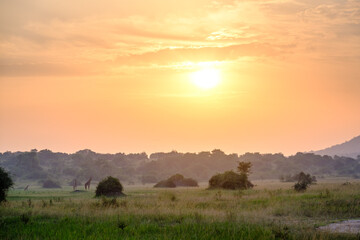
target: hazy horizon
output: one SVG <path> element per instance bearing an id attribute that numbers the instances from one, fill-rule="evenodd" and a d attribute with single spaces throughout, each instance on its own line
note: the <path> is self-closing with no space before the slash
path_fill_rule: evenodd
<path id="1" fill-rule="evenodd" d="M 38 0 L 0 1 L 0 151 L 28 151 L 34 148 L 70 153 L 83 149 L 90 149 L 96 152 L 166 152 L 174 150 L 181 152 L 195 152 L 218 149 L 228 153 L 261 152 L 290 154 L 326 148 L 347 141 L 360 134 L 360 2 L 353 0 L 325 0 L 315 1 L 279 0 L 241 1 L 185 0 L 180 2 L 171 0 L 139 1 L 110 0 L 102 1 L 92 0 L 71 2 Z"/>
<path id="2" fill-rule="evenodd" d="M 80 151 L 85 150 L 90 150 L 96 153 L 103 154 L 112 154 L 123 153 L 127 154 L 136 153 L 142 153 L 144 152 L 149 156 L 154 153 L 158 153 L 160 152 L 167 153 L 175 151 L 175 152 L 182 153 L 195 153 L 197 154 L 203 152 L 210 152 L 214 150 L 220 150 L 225 152 L 223 153 L 228 154 L 233 154 L 233 153 L 241 155 L 247 153 L 252 151 L 249 151 L 225 151 L 223 149 L 217 148 L 201 150 L 187 151 L 180 151 L 176 149 L 166 150 L 150 151 L 146 151 L 130 152 L 119 150 L 120 151 L 109 152 L 105 152 L 97 151 L 93 149 L 87 148 L 80 149 L 69 152 L 69 151 L 56 150 L 52 149 L 44 148 L 40 149 L 35 147 L 34 148 L 28 149 L 16 150 L 12 150 L 0 151 L 1 152 L 8 152 L 6 151 L 15 152 L 29 152 L 36 149 L 38 151 L 45 150 L 49 150 L 55 153 L 56 152 L 69 154 L 73 154 Z M 284 156 L 289 156 L 294 155 L 299 152 L 307 153 L 310 152 L 314 152 L 326 149 L 346 142 L 353 139 L 352 137 L 352 139 L 344 140 L 343 142 L 334 144 L 323 148 L 324 149 L 314 149 L 306 151 L 298 151 L 290 153 L 276 152 L 269 152 L 253 151 L 251 153 L 270 154 L 282 153 Z M 360 134 L 359 136 L 356 137 L 360 137 Z"/>

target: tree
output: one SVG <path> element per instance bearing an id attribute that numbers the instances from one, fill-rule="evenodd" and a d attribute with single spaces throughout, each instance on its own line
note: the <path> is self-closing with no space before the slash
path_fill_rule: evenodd
<path id="1" fill-rule="evenodd" d="M 109 176 L 108 177 L 102 180 L 98 185 L 96 189 L 96 196 L 103 196 L 101 195 L 108 196 L 123 196 L 124 194 L 122 193 L 123 189 L 123 187 L 119 180 L 119 179 Z"/>
<path id="2" fill-rule="evenodd" d="M 0 169 L 0 202 L 5 201 L 6 199 L 7 192 L 9 188 L 13 186 L 14 183 L 13 182 L 11 178 L 9 173 L 5 171 L 1 166 Z"/>
<path id="3" fill-rule="evenodd" d="M 237 169 L 240 174 L 245 174 L 243 175 L 249 176 L 251 167 L 252 167 L 252 163 L 250 162 L 239 162 L 239 164 L 237 168 Z"/>

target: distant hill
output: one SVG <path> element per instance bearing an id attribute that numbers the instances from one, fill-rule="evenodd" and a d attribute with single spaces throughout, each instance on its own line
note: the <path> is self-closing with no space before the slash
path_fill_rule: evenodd
<path id="1" fill-rule="evenodd" d="M 344 156 L 348 157 L 357 158 L 360 154 L 360 136 L 358 136 L 346 142 L 341 144 L 335 145 L 331 147 L 321 150 L 313 152 L 316 154 L 323 155 L 336 156 L 334 155 L 340 156 Z"/>

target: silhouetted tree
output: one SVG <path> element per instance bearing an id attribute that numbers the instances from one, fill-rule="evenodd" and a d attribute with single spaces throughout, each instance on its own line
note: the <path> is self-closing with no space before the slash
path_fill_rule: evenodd
<path id="1" fill-rule="evenodd" d="M 1 166 L 0 169 L 0 202 L 5 201 L 6 199 L 7 192 L 9 188 L 13 186 L 13 182 L 8 172 L 6 172 Z"/>
<path id="2" fill-rule="evenodd" d="M 240 174 L 245 174 L 243 175 L 249 176 L 251 167 L 252 167 L 252 163 L 250 162 L 239 162 L 237 169 Z"/>

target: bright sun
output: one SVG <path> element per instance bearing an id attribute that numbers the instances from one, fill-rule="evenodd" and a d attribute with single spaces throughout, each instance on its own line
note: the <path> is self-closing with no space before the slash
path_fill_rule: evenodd
<path id="1" fill-rule="evenodd" d="M 210 89 L 215 87 L 219 84 L 220 80 L 220 74 L 219 70 L 211 68 L 206 68 L 192 73 L 191 78 L 194 84 L 200 88 L 203 89 Z"/>

